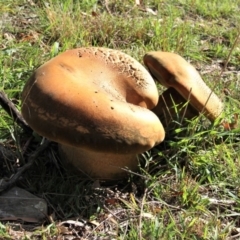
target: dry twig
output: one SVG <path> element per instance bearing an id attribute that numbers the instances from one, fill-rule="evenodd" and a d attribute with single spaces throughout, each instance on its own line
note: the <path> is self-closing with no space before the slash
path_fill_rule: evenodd
<path id="1" fill-rule="evenodd" d="M 28 162 L 22 167 L 18 169 L 17 173 L 14 174 L 9 180 L 1 179 L 0 182 L 0 192 L 4 191 L 8 189 L 14 185 L 22 174 L 28 169 L 32 166 L 37 157 L 49 146 L 50 142 L 51 141 L 45 140 L 43 144 L 37 148 L 37 150 L 33 152 L 29 158 Z"/>
<path id="2" fill-rule="evenodd" d="M 3 91 L 0 91 L 0 104 L 2 107 L 13 119 L 24 131 L 28 132 L 32 132 L 32 130 L 28 125 L 13 103 L 11 102 Z"/>

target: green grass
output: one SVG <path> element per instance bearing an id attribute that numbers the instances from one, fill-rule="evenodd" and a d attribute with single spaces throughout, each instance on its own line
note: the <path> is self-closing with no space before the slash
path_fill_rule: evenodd
<path id="1" fill-rule="evenodd" d="M 36 161 L 33 167 L 23 175 L 17 185 L 45 199 L 49 207 L 49 215 L 47 221 L 21 233 L 22 239 L 52 239 L 56 236 L 66 234 L 66 230 L 59 226 L 59 222 L 71 219 L 85 219 L 84 227 L 74 227 L 75 233 L 69 233 L 87 239 L 92 239 L 97 236 L 107 237 L 102 239 L 226 239 L 239 234 L 240 184 L 240 163 L 239 128 L 232 131 L 225 131 L 216 124 L 211 124 L 201 116 L 183 129 L 180 125 L 173 130 L 174 137 L 166 139 L 165 143 L 143 154 L 140 173 L 116 184 L 103 185 L 75 176 L 70 176 L 59 163 L 56 145 L 52 144 Z M 154 0 L 142 1 L 142 9 L 149 8 L 156 12 L 156 16 L 133 5 L 136 1 L 118 0 L 99 1 L 93 0 L 38 1 L 8 0 L 0 3 L 0 90 L 4 90 L 20 110 L 20 95 L 24 85 L 34 69 L 59 53 L 71 48 L 92 46 L 107 47 L 121 50 L 142 62 L 143 55 L 148 51 L 159 50 L 176 52 L 192 63 L 200 72 L 207 83 L 225 102 L 224 118 L 231 120 L 234 113 L 239 114 L 240 49 L 239 40 L 235 43 L 240 30 L 240 2 L 227 0 L 217 1 L 199 0 L 170 0 L 164 1 Z M 31 136 L 23 132 L 0 107 L 0 143 L 15 152 L 21 163 L 26 160 L 28 155 L 37 148 L 41 138 L 35 136 L 28 148 L 27 153 L 23 153 L 24 146 Z M 15 225 L 11 222 L 1 222 L 0 227 L 0 239 L 15 239 L 12 231 Z M 1 177 L 10 176 L 14 172 L 1 162 Z M 223 94 L 224 88 L 230 92 L 229 97 Z M 222 69 L 227 60 L 227 69 Z M 30 227 L 23 224 L 23 228 Z"/>

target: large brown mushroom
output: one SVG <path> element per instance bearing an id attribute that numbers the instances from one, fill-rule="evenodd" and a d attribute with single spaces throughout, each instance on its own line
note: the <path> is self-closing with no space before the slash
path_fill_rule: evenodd
<path id="1" fill-rule="evenodd" d="M 37 69 L 25 86 L 22 96 L 22 112 L 23 116 L 33 130 L 49 139 L 59 143 L 59 147 L 62 158 L 66 160 L 79 170 L 93 178 L 106 179 L 113 179 L 120 178 L 127 173 L 122 169 L 126 167 L 132 170 L 136 170 L 138 164 L 137 155 L 153 147 L 163 141 L 165 134 L 161 123 L 156 115 L 150 110 L 158 103 L 158 93 L 154 81 L 144 67 L 131 57 L 119 51 L 103 48 L 81 48 L 67 51 L 52 59 Z"/>
<path id="2" fill-rule="evenodd" d="M 194 68 L 181 57 L 173 53 L 155 52 L 148 53 L 144 57 L 144 62 L 153 77 L 162 84 L 168 88 L 159 98 L 156 86 L 151 76 L 142 65 L 129 56 L 119 51 L 103 48 L 81 48 L 67 51 L 59 55 L 38 68 L 27 83 L 23 91 L 22 102 L 22 112 L 23 116 L 30 126 L 39 134 L 59 143 L 60 156 L 79 170 L 93 178 L 104 179 L 117 179 L 126 175 L 125 166 L 131 170 L 136 170 L 138 164 L 137 155 L 153 147 L 163 141 L 165 134 L 164 129 L 160 121 L 164 115 L 167 121 L 172 116 L 166 116 L 166 112 L 171 115 L 175 102 L 181 106 L 189 101 L 190 105 L 184 113 L 189 120 L 202 111 L 212 122 L 216 119 L 223 109 L 222 103 L 219 99 L 207 86 Z"/>

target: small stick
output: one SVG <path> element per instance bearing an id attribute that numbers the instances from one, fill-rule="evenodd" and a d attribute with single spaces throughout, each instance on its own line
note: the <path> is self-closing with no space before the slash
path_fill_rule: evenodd
<path id="1" fill-rule="evenodd" d="M 109 8 L 108 4 L 108 0 L 105 0 L 105 6 L 108 13 L 112 16 L 111 10 Z"/>
<path id="2" fill-rule="evenodd" d="M 8 189 L 14 185 L 18 180 L 21 175 L 28 169 L 32 166 L 38 156 L 49 146 L 50 143 L 51 142 L 45 139 L 44 143 L 37 148 L 30 156 L 28 161 L 23 167 L 19 168 L 17 172 L 8 180 L 2 179 L 0 179 L 0 192 L 2 192 Z"/>
<path id="3" fill-rule="evenodd" d="M 32 132 L 32 129 L 31 129 L 23 118 L 22 116 L 13 103 L 8 98 L 6 94 L 2 91 L 0 91 L 0 104 L 2 107 L 13 119 L 24 131 L 28 132 Z"/>

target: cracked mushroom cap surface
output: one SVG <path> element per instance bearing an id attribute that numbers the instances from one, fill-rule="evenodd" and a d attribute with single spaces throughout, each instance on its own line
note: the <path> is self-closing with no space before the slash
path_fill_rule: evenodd
<path id="1" fill-rule="evenodd" d="M 110 152 L 114 153 L 121 152 L 121 154 L 140 153 L 149 149 L 162 141 L 165 135 L 164 130 L 157 116 L 149 110 L 156 106 L 158 99 L 158 92 L 153 79 L 144 67 L 134 59 L 120 51 L 103 48 L 79 48 L 64 52 L 47 62 L 36 70 L 25 86 L 22 96 L 22 112 L 23 116 L 32 129 L 36 131 L 37 133 L 61 144 L 88 149 L 93 151 Z"/>

